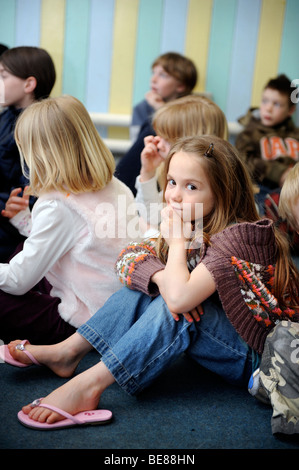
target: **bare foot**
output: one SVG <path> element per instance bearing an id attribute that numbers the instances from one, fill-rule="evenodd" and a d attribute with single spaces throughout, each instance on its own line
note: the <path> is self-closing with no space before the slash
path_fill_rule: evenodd
<path id="1" fill-rule="evenodd" d="M 43 403 L 54 406 L 74 415 L 82 411 L 89 411 L 97 408 L 102 392 L 110 385 L 114 382 L 114 378 L 104 364 L 100 362 L 91 368 L 76 376 L 65 384 L 54 391 L 42 400 L 41 404 Z M 41 406 L 33 408 L 29 405 L 22 407 L 22 411 L 35 421 L 51 424 L 66 418 L 61 415 Z"/>
<path id="2" fill-rule="evenodd" d="M 92 347 L 81 335 L 75 333 L 74 335 L 62 342 L 54 345 L 36 346 L 29 343 L 25 343 L 25 350 L 29 351 L 39 363 L 49 367 L 53 372 L 62 377 L 70 377 L 74 372 L 79 362 Z M 9 343 L 8 348 L 10 353 L 13 358 L 25 364 L 32 364 L 31 360 L 23 351 L 16 349 L 16 346 L 21 343 L 21 340 L 16 340 Z"/>

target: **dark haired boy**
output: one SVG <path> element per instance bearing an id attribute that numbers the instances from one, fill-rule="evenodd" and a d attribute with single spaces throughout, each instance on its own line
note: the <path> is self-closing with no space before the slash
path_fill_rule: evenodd
<path id="1" fill-rule="evenodd" d="M 288 171 L 296 162 L 299 158 L 299 128 L 295 127 L 292 117 L 295 110 L 295 105 L 291 100 L 292 91 L 291 82 L 284 74 L 268 81 L 263 91 L 259 108 L 251 108 L 245 116 L 238 120 L 245 128 L 238 136 L 235 144 L 241 155 L 244 159 L 251 173 L 254 183 L 258 186 L 259 192 L 256 198 L 262 215 L 264 212 L 264 200 L 267 194 L 280 188 L 282 185 Z"/>

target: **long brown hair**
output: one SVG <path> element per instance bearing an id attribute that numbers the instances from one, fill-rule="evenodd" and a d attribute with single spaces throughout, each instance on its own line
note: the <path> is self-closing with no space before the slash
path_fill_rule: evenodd
<path id="1" fill-rule="evenodd" d="M 213 210 L 203 219 L 203 240 L 209 244 L 211 236 L 223 230 L 234 223 L 255 222 L 260 219 L 255 203 L 253 186 L 249 174 L 236 149 L 228 142 L 213 135 L 207 136 L 196 136 L 179 139 L 171 149 L 165 164 L 164 178 L 166 178 L 172 157 L 179 152 L 196 154 L 204 165 L 205 172 L 209 179 L 210 186 L 214 194 L 215 204 Z M 298 295 L 295 282 L 298 278 L 299 274 L 290 257 L 289 248 L 286 237 L 273 226 L 277 247 L 277 256 L 274 285 L 274 294 L 281 305 L 286 305 L 287 300 L 285 295 L 288 291 L 292 305 L 298 305 Z M 161 260 L 165 263 L 167 259 L 168 245 L 161 235 L 157 241 L 157 252 Z"/>

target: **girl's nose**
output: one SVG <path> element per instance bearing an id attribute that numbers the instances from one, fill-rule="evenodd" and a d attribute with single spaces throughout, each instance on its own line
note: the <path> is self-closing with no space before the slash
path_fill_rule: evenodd
<path id="1" fill-rule="evenodd" d="M 151 83 L 155 83 L 157 79 L 157 78 L 156 74 L 152 74 L 151 79 Z"/>
<path id="2" fill-rule="evenodd" d="M 177 202 L 181 202 L 182 200 L 182 194 L 181 190 L 178 185 L 174 188 L 174 189 L 172 193 L 172 199 Z"/>

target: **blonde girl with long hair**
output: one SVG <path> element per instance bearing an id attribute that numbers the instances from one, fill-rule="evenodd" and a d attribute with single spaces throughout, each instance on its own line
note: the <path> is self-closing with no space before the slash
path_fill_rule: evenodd
<path id="1" fill-rule="evenodd" d="M 30 193 L 38 198 L 29 219 L 30 232 L 21 250 L 6 263 L 0 264 L 1 339 L 8 340 L 21 335 L 31 341 L 48 344 L 58 341 L 70 335 L 95 312 L 118 287 L 114 272 L 114 263 L 126 238 L 118 238 L 118 233 L 125 237 L 127 225 L 133 216 L 118 213 L 119 196 L 127 206 L 133 203 L 133 196 L 126 186 L 113 176 L 115 165 L 113 156 L 104 144 L 94 126 L 87 111 L 81 102 L 69 95 L 56 98 L 49 98 L 31 105 L 21 115 L 16 125 L 15 137 L 20 153 L 24 173 L 28 169 L 30 184 Z M 111 208 L 109 223 L 113 225 L 114 231 L 106 234 L 101 217 L 108 218 L 103 208 Z M 20 226 L 23 220 L 20 216 Z"/>

